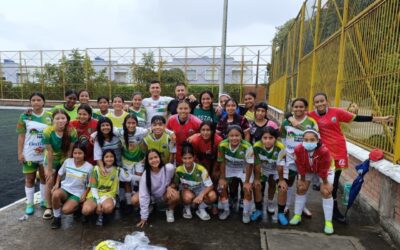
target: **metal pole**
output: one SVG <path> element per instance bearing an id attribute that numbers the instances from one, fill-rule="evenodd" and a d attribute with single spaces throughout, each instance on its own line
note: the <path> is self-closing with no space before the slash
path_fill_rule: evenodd
<path id="1" fill-rule="evenodd" d="M 314 34 L 314 43 L 312 54 L 312 62 L 311 79 L 311 83 L 309 95 L 309 103 L 313 103 L 313 98 L 315 91 L 315 83 L 317 75 L 317 61 L 316 50 L 318 43 L 319 34 L 320 18 L 321 4 L 321 0 L 317 0 L 317 11 L 316 22 L 316 26 Z M 311 112 L 312 108 L 312 105 L 309 105 L 309 109 Z"/>
<path id="2" fill-rule="evenodd" d="M 301 12 L 301 16 L 299 36 L 299 51 L 298 56 L 297 77 L 296 95 L 294 96 L 298 97 L 299 95 L 299 87 L 300 83 L 301 75 L 302 74 L 300 66 L 302 57 L 303 57 L 303 41 L 304 25 L 305 15 L 306 1 L 305 1 L 302 6 Z"/>
<path id="3" fill-rule="evenodd" d="M 259 79 L 258 81 L 259 73 L 259 64 L 260 54 L 260 50 L 258 50 L 257 55 L 256 71 L 255 85 L 256 93 L 258 89 L 258 85 Z"/>
<path id="4" fill-rule="evenodd" d="M 223 18 L 222 33 L 221 55 L 221 76 L 219 84 L 219 94 L 222 94 L 223 92 L 225 80 L 225 69 L 226 51 L 226 47 L 227 27 L 227 18 L 228 4 L 228 0 L 224 0 Z"/>

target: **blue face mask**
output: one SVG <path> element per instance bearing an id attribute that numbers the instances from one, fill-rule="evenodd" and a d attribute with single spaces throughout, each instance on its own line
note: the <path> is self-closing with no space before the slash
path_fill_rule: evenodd
<path id="1" fill-rule="evenodd" d="M 308 151 L 312 151 L 316 149 L 317 145 L 317 143 L 315 142 L 303 142 L 302 144 L 304 148 Z"/>

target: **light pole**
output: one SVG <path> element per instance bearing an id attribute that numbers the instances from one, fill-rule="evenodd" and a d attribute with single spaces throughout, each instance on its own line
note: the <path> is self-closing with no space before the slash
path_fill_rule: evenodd
<path id="1" fill-rule="evenodd" d="M 226 47 L 227 27 L 227 18 L 228 4 L 228 0 L 224 0 L 223 18 L 222 33 L 221 53 L 221 65 L 220 76 L 221 74 L 219 85 L 219 95 L 223 94 L 225 79 L 225 71 L 226 51 Z"/>

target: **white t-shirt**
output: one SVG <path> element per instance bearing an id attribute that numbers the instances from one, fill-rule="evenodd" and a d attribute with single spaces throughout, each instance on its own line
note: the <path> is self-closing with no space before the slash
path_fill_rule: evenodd
<path id="1" fill-rule="evenodd" d="M 70 193 L 78 197 L 81 197 L 87 187 L 89 182 L 89 178 L 92 171 L 93 167 L 90 163 L 86 162 L 80 167 L 76 167 L 75 163 L 73 158 L 67 158 L 64 162 L 58 172 L 58 175 L 65 176 L 61 183 L 61 188 Z"/>
<path id="2" fill-rule="evenodd" d="M 150 127 L 152 117 L 156 115 L 160 115 L 166 117 L 167 115 L 167 107 L 170 101 L 174 99 L 174 98 L 166 96 L 161 96 L 156 100 L 152 99 L 151 97 L 143 99 L 142 104 L 146 110 L 147 114 L 147 126 Z"/>

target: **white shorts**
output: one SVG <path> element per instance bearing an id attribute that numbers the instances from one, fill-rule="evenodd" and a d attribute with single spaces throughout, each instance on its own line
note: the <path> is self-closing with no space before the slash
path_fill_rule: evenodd
<path id="1" fill-rule="evenodd" d="M 263 171 L 262 169 L 262 175 L 266 177 L 267 177 L 267 179 L 272 175 L 274 180 L 278 180 L 279 179 L 279 175 L 278 170 L 273 170 Z M 283 178 L 287 180 L 288 178 L 289 173 L 289 169 L 286 167 L 284 167 L 283 170 Z"/>
<path id="2" fill-rule="evenodd" d="M 314 178 L 318 178 L 321 184 L 323 182 L 322 178 L 319 177 L 318 174 L 314 173 L 306 173 L 305 178 L 306 181 L 313 181 Z M 331 168 L 328 172 L 328 174 L 327 179 L 328 183 L 333 184 L 334 182 L 335 171 L 332 169 Z"/>
<path id="3" fill-rule="evenodd" d="M 101 197 L 100 196 L 99 203 L 102 204 L 103 204 L 105 200 L 110 199 L 112 199 L 114 206 L 116 205 L 116 200 L 112 197 L 105 195 Z"/>

